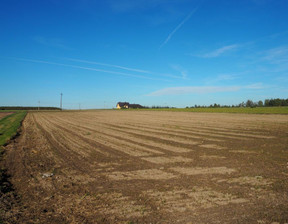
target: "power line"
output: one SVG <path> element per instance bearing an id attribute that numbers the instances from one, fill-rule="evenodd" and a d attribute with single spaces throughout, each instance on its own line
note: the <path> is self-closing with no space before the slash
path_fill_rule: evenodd
<path id="1" fill-rule="evenodd" d="M 60 108 L 62 111 L 62 99 L 63 93 L 59 94 L 61 95 L 60 102 Z"/>

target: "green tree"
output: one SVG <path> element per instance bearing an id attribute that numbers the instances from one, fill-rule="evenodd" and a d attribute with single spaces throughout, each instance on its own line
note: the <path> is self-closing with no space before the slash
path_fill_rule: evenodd
<path id="1" fill-rule="evenodd" d="M 247 100 L 245 105 L 247 106 L 245 107 L 254 107 L 255 105 L 253 101 L 251 100 Z"/>
<path id="2" fill-rule="evenodd" d="M 259 100 L 261 101 L 258 101 L 258 105 L 259 107 L 263 107 L 264 103 L 263 105 L 263 101 Z"/>

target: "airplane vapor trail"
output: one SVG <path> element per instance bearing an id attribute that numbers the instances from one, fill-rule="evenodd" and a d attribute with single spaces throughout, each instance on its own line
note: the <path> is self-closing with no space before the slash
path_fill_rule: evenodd
<path id="1" fill-rule="evenodd" d="M 104 66 L 110 67 L 123 69 L 124 70 L 137 72 L 141 73 L 152 74 L 152 72 L 139 69 L 126 67 L 124 66 L 110 64 L 97 62 L 84 60 L 78 59 L 68 58 L 64 58 L 71 61 L 80 62 L 91 64 L 94 64 Z"/>
<path id="2" fill-rule="evenodd" d="M 147 74 L 156 76 L 160 76 L 170 78 L 182 79 L 183 78 L 178 76 L 167 74 L 156 73 L 154 72 L 145 70 L 134 68 L 127 67 L 118 65 L 104 63 L 91 61 L 84 60 L 78 59 L 68 58 L 64 58 L 64 59 L 76 62 L 78 62 L 90 64 L 95 64 L 97 65 L 120 69 L 134 72 Z"/>
<path id="3" fill-rule="evenodd" d="M 178 25 L 168 36 L 165 40 L 161 45 L 160 48 L 161 48 L 169 42 L 169 41 L 176 32 L 189 20 L 192 15 L 196 12 L 197 8 L 196 7 L 193 11 L 188 14 L 188 16 L 186 16 L 186 18 L 179 24 Z"/>
<path id="4" fill-rule="evenodd" d="M 138 78 L 153 80 L 156 80 L 167 81 L 169 80 L 154 78 L 150 77 L 141 75 L 136 75 L 122 72 L 118 72 L 114 71 L 100 69 L 87 67 L 80 66 L 74 65 L 72 65 L 60 63 L 48 61 L 39 60 L 20 58 L 12 58 L 10 59 L 14 59 L 22 61 L 25 61 L 29 62 L 46 64 L 62 66 L 74 68 L 80 69 L 93 71 L 112 74 L 118 75 L 131 77 Z"/>

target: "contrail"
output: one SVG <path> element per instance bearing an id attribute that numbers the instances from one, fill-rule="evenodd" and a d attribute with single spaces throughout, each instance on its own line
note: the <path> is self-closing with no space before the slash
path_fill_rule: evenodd
<path id="1" fill-rule="evenodd" d="M 168 42 L 175 33 L 185 24 L 196 11 L 199 8 L 195 8 L 192 12 L 190 12 L 188 16 L 172 31 L 168 36 L 165 41 L 161 44 L 160 48 L 161 48 L 168 43 Z"/>
<path id="2" fill-rule="evenodd" d="M 106 73 L 118 75 L 131 77 L 138 78 L 153 80 L 169 81 L 169 80 L 154 78 L 141 75 L 135 75 L 127 73 L 121 72 L 119 72 L 107 70 L 93 68 L 80 66 L 66 64 L 53 62 L 48 61 L 36 60 L 32 59 L 16 58 L 9 58 L 11 59 L 15 59 L 17 60 L 30 62 L 37 63 L 48 64 L 62 66 L 74 68 L 86 70 L 90 70 L 93 71 Z"/>
<path id="3" fill-rule="evenodd" d="M 97 62 L 78 59 L 68 58 L 63 58 L 71 61 L 80 62 L 91 64 L 94 64 L 104 66 L 110 67 L 123 69 L 124 70 L 138 72 L 140 73 L 153 74 L 152 72 L 139 69 L 126 67 L 117 65 L 103 63 Z"/>
<path id="4" fill-rule="evenodd" d="M 72 61 L 85 63 L 90 64 L 94 64 L 108 67 L 121 69 L 123 70 L 132 71 L 134 72 L 147 74 L 152 75 L 165 77 L 181 79 L 183 78 L 178 76 L 167 74 L 165 74 L 157 73 L 145 70 L 135 68 L 131 68 L 123 66 L 111 64 L 104 63 L 91 61 L 83 60 L 79 59 L 67 58 L 62 58 L 64 59 Z"/>

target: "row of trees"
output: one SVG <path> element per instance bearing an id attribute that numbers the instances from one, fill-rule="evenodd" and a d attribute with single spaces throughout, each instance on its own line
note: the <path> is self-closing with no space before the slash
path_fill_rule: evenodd
<path id="1" fill-rule="evenodd" d="M 265 106 L 288 106 L 288 98 L 286 99 L 282 99 L 276 98 L 278 99 L 269 99 L 271 100 L 267 99 L 265 101 Z"/>
<path id="2" fill-rule="evenodd" d="M 254 102 L 251 100 L 247 100 L 246 103 L 242 102 L 239 106 L 252 107 L 273 107 L 278 106 L 276 107 L 283 106 L 288 106 L 288 99 L 283 99 L 278 98 L 274 99 L 266 99 L 263 104 L 263 101 Z"/>
<path id="3" fill-rule="evenodd" d="M 278 98 L 274 99 L 266 99 L 264 102 L 260 100 L 261 101 L 254 102 L 251 100 L 250 99 L 245 102 L 243 102 L 237 105 L 231 105 L 233 106 L 228 105 L 212 104 L 209 106 L 208 107 L 213 108 L 228 107 L 267 107 L 284 106 L 288 106 L 288 99 L 283 99 Z M 195 105 L 194 108 L 205 107 L 207 107 L 208 106 L 205 106 Z M 193 107 L 194 106 L 190 107 L 193 108 Z M 188 108 L 187 106 L 186 108 Z"/>

